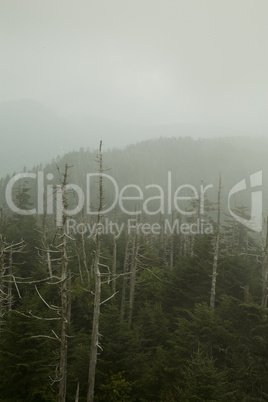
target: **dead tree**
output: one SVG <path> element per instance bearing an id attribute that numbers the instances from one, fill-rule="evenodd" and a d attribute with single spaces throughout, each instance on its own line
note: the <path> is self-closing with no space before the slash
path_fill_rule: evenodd
<path id="1" fill-rule="evenodd" d="M 87 402 L 93 402 L 94 398 L 95 380 L 98 351 L 101 347 L 99 343 L 99 329 L 100 309 L 101 305 L 114 297 L 117 292 L 114 293 L 104 301 L 101 301 L 101 287 L 102 283 L 110 283 L 111 275 L 109 267 L 100 262 L 101 256 L 101 246 L 103 210 L 103 172 L 104 174 L 102 155 L 102 142 L 100 142 L 99 152 L 97 157 L 99 164 L 99 204 L 97 216 L 97 221 L 95 237 L 94 237 L 96 245 L 95 250 L 95 255 L 93 264 L 94 284 L 94 298 L 93 321 L 91 338 L 90 357 L 89 366 L 88 383 Z M 103 274 L 100 270 L 100 268 L 105 268 L 108 272 Z M 100 278 L 105 277 L 109 277 L 104 281 Z M 116 280 L 116 277 L 112 279 Z"/>
<path id="2" fill-rule="evenodd" d="M 81 236 L 82 252 L 82 256 L 83 264 L 85 271 L 87 275 L 87 276 L 88 286 L 90 282 L 90 276 L 88 268 L 87 257 L 85 243 L 84 231 L 83 230 Z M 83 218 L 83 213 L 82 215 L 82 220 Z M 81 278 L 83 281 L 82 277 L 81 275 Z"/>
<path id="3" fill-rule="evenodd" d="M 77 384 L 77 388 L 76 393 L 75 402 L 79 402 L 79 381 Z"/>
<path id="4" fill-rule="evenodd" d="M 101 225 L 102 221 L 103 199 L 103 179 L 102 175 L 103 171 L 102 152 L 102 142 L 100 142 L 99 152 L 98 156 L 99 166 L 99 205 L 97 219 L 97 230 L 95 236 L 96 245 L 94 263 L 94 271 L 95 287 L 94 302 L 93 323 L 91 340 L 90 357 L 89 367 L 88 384 L 87 402 L 93 402 L 94 398 L 95 378 L 97 359 L 97 353 L 99 345 L 98 343 L 99 335 L 99 319 L 100 315 L 101 295 L 101 275 L 99 266 L 100 262 L 101 244 Z"/>
<path id="5" fill-rule="evenodd" d="M 3 309 L 5 297 L 3 282 L 4 272 L 5 272 L 4 257 L 4 239 L 2 235 L 0 237 L 0 333 L 1 331 L 2 324 L 3 314 L 4 316 Z"/>
<path id="6" fill-rule="evenodd" d="M 1 331 L 2 321 L 6 310 L 9 315 L 12 310 L 12 307 L 14 299 L 12 289 L 13 283 L 19 298 L 21 297 L 18 286 L 16 277 L 13 272 L 14 264 L 13 255 L 17 253 L 22 254 L 25 246 L 25 244 L 23 241 L 13 244 L 15 243 L 8 244 L 5 238 L 0 234 L 0 329 Z"/>
<path id="7" fill-rule="evenodd" d="M 8 297 L 8 314 L 9 316 L 12 310 L 13 299 L 12 294 L 12 279 L 11 279 L 13 276 L 13 253 L 12 246 L 9 253 L 9 257 L 8 272 L 9 279 L 8 284 L 8 291 L 7 289 Z"/>
<path id="8" fill-rule="evenodd" d="M 114 231 L 113 236 L 113 248 L 112 265 L 112 291 L 114 295 L 116 292 L 116 272 L 117 254 L 117 245 L 116 238 L 116 234 Z M 115 301 L 115 298 L 113 298 L 113 301 Z M 115 221 L 117 220 L 115 219 L 114 219 Z"/>
<path id="9" fill-rule="evenodd" d="M 52 379 L 52 385 L 58 383 L 58 402 L 66 402 L 67 355 L 67 350 L 68 328 L 71 316 L 71 272 L 68 268 L 68 243 L 71 238 L 67 232 L 67 209 L 68 205 L 67 196 L 67 184 L 68 170 L 69 166 L 65 165 L 64 173 L 60 185 L 56 187 L 57 195 L 61 203 L 62 211 L 60 218 L 59 229 L 59 244 L 53 248 L 48 245 L 46 234 L 46 223 L 44 218 L 43 223 L 42 254 L 42 264 L 47 259 L 43 256 L 48 256 L 48 277 L 40 280 L 30 280 L 23 278 L 16 279 L 11 270 L 3 276 L 9 279 L 8 285 L 13 282 L 20 297 L 17 283 L 35 285 L 35 289 L 39 297 L 46 306 L 58 316 L 46 318 L 36 316 L 30 310 L 28 313 L 16 312 L 26 317 L 46 321 L 60 321 L 60 336 L 52 329 L 53 336 L 39 334 L 31 337 L 34 338 L 45 338 L 55 340 L 60 343 L 59 358 L 59 362 L 56 369 L 56 378 Z M 36 284 L 47 283 L 54 286 L 60 286 L 60 306 L 55 306 L 51 305 L 43 298 L 36 285 Z M 5 247 L 4 251 L 8 253 L 8 267 L 5 268 L 13 267 L 13 254 L 22 251 L 23 242 L 17 244 L 13 244 Z M 57 265 L 60 271 L 59 276 L 53 274 L 52 265 Z M 0 261 L 2 261 L 2 255 L 0 249 Z M 10 299 L 10 291 L 8 290 L 8 299 Z"/>
<path id="10" fill-rule="evenodd" d="M 51 261 L 50 250 L 48 246 L 47 233 L 47 203 L 45 195 L 45 191 L 44 193 L 43 200 L 44 206 L 44 210 L 42 222 L 42 262 L 44 267 L 48 272 L 51 279 L 52 277 L 52 266 Z"/>
<path id="11" fill-rule="evenodd" d="M 130 328 L 132 324 L 133 309 L 135 292 L 136 279 L 137 263 L 138 252 L 139 248 L 139 243 L 138 222 L 136 219 L 136 228 L 134 228 L 134 230 L 132 244 L 131 264 L 130 265 L 130 283 L 129 304 L 129 321 L 128 323 Z"/>
<path id="12" fill-rule="evenodd" d="M 160 228 L 159 243 L 158 245 L 160 253 L 159 258 L 161 258 L 163 266 L 167 266 L 167 237 L 165 231 L 165 224 L 163 220 L 162 214 L 160 212 L 159 221 Z"/>
<path id="13" fill-rule="evenodd" d="M 219 186 L 218 190 L 217 211 L 217 220 L 216 227 L 215 240 L 215 244 L 213 262 L 212 278 L 211 287 L 210 303 L 210 307 L 213 308 L 215 307 L 216 284 L 217 275 L 218 275 L 217 269 L 218 265 L 219 246 L 220 238 L 220 215 L 221 211 L 220 207 L 221 189 L 221 175 L 219 175 Z"/>
<path id="14" fill-rule="evenodd" d="M 126 289 L 127 284 L 128 264 L 128 260 L 129 254 L 128 250 L 129 244 L 129 237 L 127 232 L 126 236 L 125 253 L 124 257 L 123 272 L 123 280 L 121 297 L 121 301 L 120 318 L 121 322 L 123 320 L 125 313 L 125 309 Z"/>
<path id="15" fill-rule="evenodd" d="M 262 301 L 261 303 L 262 307 L 267 307 L 267 296 L 268 276 L 268 218 L 267 220 L 267 224 L 266 239 L 263 252 L 262 267 Z"/>
<path id="16" fill-rule="evenodd" d="M 43 222 L 42 255 L 48 269 L 49 278 L 51 285 L 56 285 L 60 284 L 60 306 L 51 306 L 44 300 L 36 287 L 36 291 L 41 299 L 49 309 L 56 311 L 60 314 L 60 337 L 52 330 L 54 337 L 49 337 L 60 342 L 59 361 L 59 365 L 57 377 L 53 382 L 57 382 L 59 386 L 58 393 L 58 402 L 66 402 L 67 358 L 67 350 L 68 328 L 71 317 L 71 272 L 68 268 L 68 263 L 69 259 L 68 254 L 68 241 L 71 239 L 67 232 L 67 216 L 66 212 L 68 207 L 67 192 L 67 180 L 69 167 L 66 163 L 62 179 L 59 186 L 56 187 L 58 200 L 60 200 L 61 206 L 61 211 L 60 222 L 57 222 L 59 226 L 59 243 L 56 247 L 56 250 L 51 250 L 47 241 L 46 216 L 46 209 L 45 207 Z M 53 276 L 52 269 L 52 263 L 59 264 L 60 272 L 59 277 Z M 51 258 L 52 253 L 59 254 L 59 257 Z M 45 318 L 42 320 L 58 320 L 58 318 Z M 48 337 L 46 336 L 40 335 L 36 337 Z M 39 319 L 43 319 L 40 317 L 33 317 Z"/>
<path id="17" fill-rule="evenodd" d="M 59 402 L 65 402 L 66 398 L 66 389 L 67 367 L 67 336 L 69 319 L 69 293 L 68 284 L 70 283 L 68 280 L 68 265 L 67 242 L 66 222 L 67 218 L 65 211 L 67 210 L 67 198 L 66 191 L 67 179 L 68 167 L 66 164 L 63 179 L 60 190 L 62 195 L 62 205 L 63 209 L 62 216 L 61 229 L 61 233 L 60 237 L 61 241 L 60 245 L 58 247 L 61 251 L 61 331 L 60 354 L 59 377 L 59 393 L 58 398 Z"/>
<path id="18" fill-rule="evenodd" d="M 58 402 L 66 402 L 67 360 L 67 355 L 68 347 L 67 343 L 68 337 L 68 329 L 71 317 L 71 272 L 68 268 L 68 263 L 69 259 L 68 254 L 68 241 L 71 239 L 67 232 L 67 216 L 66 212 L 68 207 L 67 190 L 67 182 L 69 166 L 66 164 L 60 185 L 56 187 L 57 196 L 61 204 L 61 211 L 60 222 L 57 222 L 59 226 L 59 243 L 56 247 L 56 250 L 51 250 L 47 241 L 46 216 L 46 209 L 45 207 L 43 222 L 43 231 L 42 245 L 43 261 L 46 261 L 51 285 L 56 285 L 60 284 L 60 306 L 51 306 L 43 299 L 36 286 L 36 291 L 41 299 L 49 309 L 56 311 L 60 314 L 60 318 L 45 318 L 42 320 L 60 320 L 60 337 L 52 330 L 54 337 L 48 337 L 51 339 L 54 339 L 60 342 L 59 361 L 58 373 L 53 383 L 57 382 L 59 386 L 58 391 Z M 60 273 L 58 277 L 53 276 L 52 269 L 52 263 L 59 264 Z M 57 254 L 55 258 L 50 258 L 53 253 Z M 38 335 L 37 337 L 47 337 L 49 336 Z M 43 319 L 40 317 L 33 317 L 39 319 Z"/>
<path id="19" fill-rule="evenodd" d="M 170 235 L 170 253 L 169 264 L 171 269 L 175 268 L 174 267 L 174 235 L 172 232 Z M 172 211 L 171 218 L 171 225 L 173 228 L 174 220 L 174 211 Z"/>

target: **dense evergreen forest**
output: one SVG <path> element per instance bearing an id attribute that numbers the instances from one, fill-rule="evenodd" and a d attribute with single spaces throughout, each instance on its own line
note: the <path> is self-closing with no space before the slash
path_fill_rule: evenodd
<path id="1" fill-rule="evenodd" d="M 262 233 L 252 231 L 230 215 L 227 206 L 228 191 L 239 181 L 258 171 L 267 172 L 266 141 L 249 139 L 194 140 L 190 138 L 161 139 L 154 141 L 145 141 L 121 150 L 83 150 L 69 153 L 45 166 L 40 165 L 31 170 L 36 176 L 25 176 L 15 182 L 12 191 L 13 203 L 21 210 L 38 209 L 36 214 L 19 214 L 10 209 L 4 193 L 13 175 L 1 179 L 0 254 L 0 400 L 4 402 L 81 401 L 100 401 L 108 402 L 139 401 L 162 402 L 189 401 L 268 401 L 268 341 L 267 300 L 268 244 L 265 227 Z M 150 210 L 156 214 L 139 213 L 141 197 L 137 197 L 137 187 L 131 189 L 132 205 L 121 194 L 124 205 L 128 205 L 128 216 L 117 206 L 105 214 L 105 209 L 112 205 L 114 187 L 98 173 L 110 174 L 121 189 L 131 183 L 142 189 L 145 198 L 155 197 L 155 190 L 163 189 L 165 209 L 159 208 L 159 198 L 150 199 Z M 172 180 L 172 193 L 182 184 L 190 184 L 199 190 L 201 185 L 213 185 L 204 194 L 204 205 L 200 208 L 201 196 L 185 198 L 180 212 L 171 205 L 168 212 L 169 179 Z M 250 214 L 250 189 L 232 204 L 238 215 L 248 219 Z M 80 194 L 75 187 L 67 187 L 70 183 L 78 185 L 84 194 L 90 194 L 92 216 L 84 207 L 74 213 Z M 168 230 L 176 222 L 197 228 L 200 223 L 211 230 L 179 231 Z M 86 190 L 86 174 L 98 172 Z M 74 218 L 76 223 L 71 231 L 68 220 Z M 266 206 L 264 201 L 263 218 L 266 223 Z M 54 200 L 48 204 L 48 194 Z M 189 196 L 189 188 L 183 196 Z M 126 224 L 131 217 L 131 226 Z M 263 185 L 263 199 L 266 193 Z"/>

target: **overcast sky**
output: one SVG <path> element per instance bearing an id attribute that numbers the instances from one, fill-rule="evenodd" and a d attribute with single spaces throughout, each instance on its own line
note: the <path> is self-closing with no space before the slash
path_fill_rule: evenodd
<path id="1" fill-rule="evenodd" d="M 268 103 L 268 0 L 43 0 L 0 0 L 0 50 L 1 54 L 0 73 L 1 80 L 0 101 L 8 101 L 25 98 L 40 101 L 54 108 L 62 115 L 73 114 L 78 116 L 83 113 L 89 116 L 133 123 L 153 125 L 158 124 L 205 124 L 230 127 L 254 134 L 265 133 L 268 127 L 267 107 Z"/>

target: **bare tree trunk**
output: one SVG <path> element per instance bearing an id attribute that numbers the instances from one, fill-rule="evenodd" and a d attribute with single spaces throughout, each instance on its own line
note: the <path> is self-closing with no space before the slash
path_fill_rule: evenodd
<path id="1" fill-rule="evenodd" d="M 5 251 L 4 253 L 5 248 L 5 244 L 4 239 L 2 235 L 0 235 L 0 332 L 1 334 L 2 324 L 2 320 L 4 313 L 3 311 L 4 307 L 5 294 L 4 289 L 4 283 L 3 285 L 4 280 L 4 276 L 5 270 L 4 261 Z"/>
<path id="2" fill-rule="evenodd" d="M 162 215 L 160 212 L 159 223 L 160 227 L 159 244 L 159 252 L 160 250 L 159 257 L 163 262 L 163 266 L 167 266 L 167 249 L 166 251 L 167 236 L 165 232 L 164 222 L 163 221 Z"/>
<path id="3" fill-rule="evenodd" d="M 22 241 L 16 244 L 12 243 L 8 245 L 6 242 L 4 237 L 0 234 L 0 331 L 2 324 L 2 319 L 4 315 L 4 310 L 7 310 L 9 316 L 12 310 L 13 300 L 13 296 L 12 283 L 14 283 L 19 299 L 21 297 L 15 276 L 13 274 L 13 269 L 14 265 L 13 256 L 16 253 L 22 253 L 25 246 L 24 242 Z M 7 286 L 4 284 L 7 283 Z"/>
<path id="4" fill-rule="evenodd" d="M 45 192 L 43 197 L 44 209 L 42 226 L 42 243 L 43 251 L 42 249 L 43 257 L 43 266 L 47 268 L 50 278 L 52 277 L 52 269 L 51 262 L 50 251 L 47 240 L 47 203 L 45 195 Z"/>
<path id="5" fill-rule="evenodd" d="M 131 260 L 130 271 L 130 284 L 129 305 L 129 328 L 131 327 L 132 323 L 133 308 L 134 302 L 136 279 L 137 259 L 139 243 L 138 228 L 135 228 L 135 231 L 133 239 L 132 250 Z"/>
<path id="6" fill-rule="evenodd" d="M 67 341 L 68 319 L 68 265 L 67 244 L 66 221 L 66 215 L 63 211 L 62 217 L 61 234 L 61 246 L 60 244 L 61 252 L 61 337 L 60 356 L 59 379 L 59 402 L 65 402 L 66 398 L 66 388 L 67 366 Z M 62 195 L 63 210 L 65 211 L 67 207 L 66 189 L 68 165 L 65 165 L 65 169 L 63 182 L 61 187 Z"/>
<path id="7" fill-rule="evenodd" d="M 90 276 L 87 263 L 87 259 L 85 243 L 84 233 L 83 230 L 81 235 L 82 241 L 82 249 L 83 263 L 85 270 L 87 274 L 88 284 L 90 283 Z"/>
<path id="8" fill-rule="evenodd" d="M 79 381 L 77 384 L 77 388 L 76 393 L 75 402 L 79 402 Z"/>
<path id="9" fill-rule="evenodd" d="M 190 257 L 193 258 L 194 256 L 194 252 L 195 238 L 195 234 L 193 233 L 191 234 L 190 243 Z"/>
<path id="10" fill-rule="evenodd" d="M 264 248 L 264 252 L 262 264 L 262 301 L 261 303 L 262 307 L 267 307 L 267 296 L 268 276 L 268 218 L 267 221 L 267 225 L 266 240 Z"/>
<path id="11" fill-rule="evenodd" d="M 112 266 L 112 291 L 114 295 L 116 292 L 116 272 L 117 254 L 117 246 L 116 239 L 116 235 L 114 232 L 113 237 L 113 249 Z M 113 303 L 115 303 L 115 297 L 111 300 L 113 300 Z"/>
<path id="12" fill-rule="evenodd" d="M 71 269 L 69 269 L 68 272 L 68 288 L 67 311 L 67 321 L 69 325 L 71 321 L 71 311 L 72 305 L 71 301 L 72 285 L 72 276 Z"/>
<path id="13" fill-rule="evenodd" d="M 121 304 L 120 317 L 121 321 L 123 320 L 125 312 L 125 304 L 126 290 L 127 280 L 128 262 L 128 252 L 129 240 L 128 233 L 126 239 L 125 252 L 123 270 L 123 282 L 122 287 Z"/>
<path id="14" fill-rule="evenodd" d="M 99 170 L 100 174 L 99 185 L 99 207 L 98 212 L 96 240 L 96 246 L 94 264 L 95 291 L 94 300 L 93 324 L 91 340 L 90 359 L 89 366 L 88 385 L 87 402 L 93 402 L 94 398 L 95 378 L 97 359 L 98 342 L 99 332 L 100 303 L 101 295 L 101 277 L 99 267 L 99 263 L 101 248 L 101 227 L 103 203 L 103 180 L 102 175 L 103 171 L 102 158 L 102 141 L 100 144 L 98 157 L 99 161 Z"/>
<path id="15" fill-rule="evenodd" d="M 9 316 L 12 310 L 12 304 L 13 300 L 12 291 L 12 285 L 13 267 L 13 257 L 12 246 L 9 252 L 9 260 L 8 273 L 9 277 L 8 284 L 8 314 Z"/>
<path id="16" fill-rule="evenodd" d="M 213 262 L 212 278 L 211 289 L 210 303 L 210 307 L 213 308 L 215 307 L 216 284 L 217 272 L 218 260 L 219 250 L 220 230 L 220 207 L 221 187 L 221 175 L 219 175 L 219 187 L 218 191 L 217 212 L 217 222 L 215 238 L 215 246 Z"/>
<path id="17" fill-rule="evenodd" d="M 171 269 L 174 268 L 174 235 L 172 232 L 170 235 L 170 267 Z M 171 227 L 173 227 L 174 219 L 174 211 L 172 211 L 172 215 L 171 220 L 172 218 Z"/>
<path id="18" fill-rule="evenodd" d="M 245 303 L 249 303 L 250 299 L 249 289 L 249 285 L 246 285 L 243 287 L 244 291 L 244 299 Z"/>
<path id="19" fill-rule="evenodd" d="M 83 279 L 81 267 L 81 264 L 79 250 L 77 249 L 77 245 L 76 248 L 76 253 L 78 261 L 77 260 L 79 272 L 81 284 L 82 283 L 84 282 Z"/>
<path id="20" fill-rule="evenodd" d="M 100 307 L 101 285 L 101 278 L 99 268 L 99 259 L 95 254 L 94 272 L 95 278 L 95 286 L 94 309 L 93 322 L 91 343 L 90 358 L 89 372 L 88 385 L 88 389 L 87 402 L 93 402 L 94 398 L 95 376 L 97 360 L 98 339 L 99 335 L 99 325 Z M 96 255 L 98 251 L 101 251 L 97 245 L 96 249 Z"/>

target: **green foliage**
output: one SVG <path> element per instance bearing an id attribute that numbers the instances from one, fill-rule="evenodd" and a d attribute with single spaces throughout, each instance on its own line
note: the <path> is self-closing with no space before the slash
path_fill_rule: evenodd
<path id="1" fill-rule="evenodd" d="M 13 313 L 10 317 L 1 333 L 0 350 L 0 376 L 3 379 L 0 384 L 0 390 L 1 400 L 8 402 L 16 400 L 34 402 L 56 401 L 55 394 L 50 386 L 49 376 L 54 374 L 51 365 L 53 364 L 52 345 L 47 340 L 43 340 L 32 338 L 45 330 L 44 325 L 31 319 L 27 319 L 19 314 Z M 47 356 L 51 356 L 50 361 L 47 360 Z"/>
<path id="2" fill-rule="evenodd" d="M 191 359 L 181 372 L 181 376 L 179 380 L 179 385 L 177 388 L 179 401 L 184 401 L 195 402 L 200 401 L 221 402 L 230 400 L 230 396 L 228 390 L 228 385 L 226 375 L 223 371 L 216 370 L 213 360 L 202 353 L 197 352 L 197 353 L 193 355 Z"/>
<path id="3" fill-rule="evenodd" d="M 131 391 L 131 383 L 124 378 L 124 372 L 119 372 L 119 373 L 111 375 L 106 384 L 101 384 L 99 390 L 99 395 L 100 396 L 96 395 L 96 401 L 100 401 L 107 402 L 105 401 L 118 402 L 124 402 L 130 399 L 129 395 Z"/>
<path id="4" fill-rule="evenodd" d="M 96 401 L 132 402 L 219 401 L 239 401 L 268 400 L 268 339 L 267 311 L 259 306 L 261 298 L 261 265 L 259 261 L 260 247 L 243 226 L 231 221 L 221 234 L 215 309 L 208 307 L 210 292 L 214 244 L 214 234 L 190 236 L 177 234 L 172 237 L 163 235 L 140 236 L 132 326 L 128 327 L 129 275 L 126 279 L 125 318 L 120 317 L 121 298 L 123 282 L 120 275 L 116 282 L 116 295 L 110 299 L 113 293 L 112 283 L 105 274 L 111 269 L 113 250 L 113 237 L 108 235 L 102 237 L 102 260 L 107 267 L 101 266 L 102 278 L 106 282 L 102 287 L 102 300 L 109 299 L 101 308 L 99 346 L 95 392 Z M 48 308 L 38 295 L 33 284 L 12 281 L 13 308 L 20 312 L 2 310 L 0 340 L 0 401 L 52 402 L 57 400 L 57 384 L 52 381 L 56 374 L 59 355 L 59 342 L 48 337 L 60 334 L 58 322 L 28 318 L 30 312 L 40 318 L 58 317 L 58 313 Z M 79 402 L 86 402 L 94 293 L 94 278 L 90 270 L 94 255 L 95 245 L 94 238 L 85 238 L 85 249 L 82 248 L 82 236 L 77 234 L 74 241 L 69 238 L 68 250 L 70 256 L 69 267 L 72 271 L 71 288 L 71 322 L 69 326 L 68 351 L 67 402 L 74 400 L 78 382 L 80 387 Z M 51 286 L 50 281 L 43 280 L 47 275 L 39 259 L 38 251 L 41 241 L 36 220 L 33 216 L 9 215 L 1 223 L 1 231 L 9 243 L 25 240 L 26 245 L 24 254 L 14 255 L 13 272 L 16 277 L 23 278 L 25 282 L 38 281 L 37 287 L 44 300 L 50 305 L 57 306 L 60 300 L 59 286 Z M 166 168 L 174 170 L 183 168 L 187 173 L 185 179 L 192 183 L 191 162 L 204 144 L 186 138 L 171 140 L 173 160 L 166 160 L 165 150 L 169 148 L 164 140 L 160 140 L 161 147 L 155 148 L 161 157 L 149 161 L 156 171 L 161 160 L 165 167 L 159 174 L 159 184 L 166 185 Z M 146 157 L 152 144 L 146 142 L 136 147 L 129 147 L 127 155 L 117 149 L 116 155 L 122 159 L 122 165 L 119 170 L 112 153 L 107 153 L 107 164 L 111 166 L 120 186 L 128 183 L 130 172 L 134 182 L 144 185 L 152 183 L 156 172 L 135 164 L 136 156 Z M 89 160 L 90 170 L 94 170 L 94 158 L 92 152 L 80 152 L 67 155 L 59 164 L 73 163 L 77 168 L 70 171 L 69 180 L 83 186 L 84 164 Z M 16 203 L 22 208 L 29 209 L 36 200 L 30 198 L 31 191 L 26 183 L 18 189 Z M 123 234 L 117 241 L 117 274 L 122 275 L 126 240 Z M 48 243 L 53 247 L 57 244 L 54 228 L 49 227 Z M 58 263 L 53 262 L 53 272 L 56 276 L 59 271 Z M 174 176 L 174 188 L 181 183 L 178 175 Z M 173 245 L 173 267 L 169 262 Z M 9 279 L 5 277 L 2 282 L 6 289 Z M 185 158 L 185 146 L 192 158 Z M 45 170 L 56 173 L 54 167 L 49 166 Z M 83 257 L 85 256 L 89 274 L 85 270 Z M 108 193 L 105 200 L 108 206 L 111 197 Z M 241 207 L 240 214 L 245 212 Z"/>

